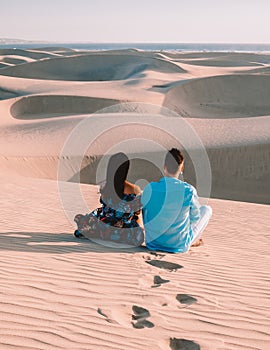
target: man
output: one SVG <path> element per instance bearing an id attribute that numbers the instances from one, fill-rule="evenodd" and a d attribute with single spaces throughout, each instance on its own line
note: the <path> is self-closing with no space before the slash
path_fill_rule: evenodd
<path id="1" fill-rule="evenodd" d="M 184 158 L 181 152 L 177 149 L 173 148 L 166 155 L 164 167 L 164 177 L 158 182 L 151 182 L 145 188 L 142 195 L 143 215 L 146 245 L 151 250 L 158 250 L 175 253 L 188 251 L 190 247 L 200 236 L 207 225 L 212 213 L 211 207 L 207 206 L 201 206 L 199 203 L 196 189 L 191 185 L 178 179 L 179 175 L 182 174 L 184 167 Z"/>

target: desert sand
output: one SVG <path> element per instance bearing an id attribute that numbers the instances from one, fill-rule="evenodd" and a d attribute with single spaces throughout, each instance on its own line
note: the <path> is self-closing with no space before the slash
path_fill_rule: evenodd
<path id="1" fill-rule="evenodd" d="M 68 49 L 51 47 L 33 50 L 0 49 L 0 163 L 1 169 L 0 286 L 1 300 L 0 349 L 135 349 L 269 350 L 270 346 L 269 252 L 270 226 L 269 212 L 270 196 L 270 55 L 250 53 L 201 53 L 145 52 L 134 49 L 121 51 L 81 52 Z M 74 226 L 70 218 L 77 213 L 90 211 L 99 205 L 97 167 L 104 154 L 113 146 L 122 142 L 127 152 L 158 157 L 159 149 L 153 142 L 167 148 L 181 143 L 180 119 L 195 130 L 207 152 L 211 168 L 211 193 L 209 203 L 213 209 L 213 216 L 204 234 L 204 245 L 192 248 L 187 254 L 150 253 L 143 247 L 137 248 L 109 247 L 73 237 Z M 68 154 L 63 153 L 63 147 L 75 128 L 87 119 L 86 140 L 77 139 L 78 146 L 84 141 L 90 145 L 82 156 L 76 147 Z M 157 179 L 162 173 L 149 163 L 134 159 L 130 174 L 131 181 Z M 191 160 L 187 157 L 185 179 L 196 185 L 197 178 Z M 180 116 L 156 116 L 159 107 L 167 108 Z M 140 142 L 128 143 L 130 136 L 154 141 L 148 143 Z M 163 132 L 164 127 L 175 131 L 179 136 L 177 140 Z M 79 187 L 84 203 L 77 201 L 75 196 Z M 202 201 L 207 201 L 206 194 L 201 191 Z M 142 315 L 143 321 L 135 320 Z M 62 167 L 59 178 L 59 163 Z"/>

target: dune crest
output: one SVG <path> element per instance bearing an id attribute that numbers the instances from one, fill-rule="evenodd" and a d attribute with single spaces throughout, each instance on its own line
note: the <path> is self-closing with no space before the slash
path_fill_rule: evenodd
<path id="1" fill-rule="evenodd" d="M 99 110 L 119 103 L 120 101 L 112 99 L 98 98 L 73 95 L 37 95 L 33 96 L 22 97 L 11 106 L 11 113 L 14 118 L 21 119 L 39 119 L 53 117 L 58 115 L 63 116 L 69 115 L 88 114 L 97 112 Z"/>
<path id="2" fill-rule="evenodd" d="M 243 74 L 241 75 L 229 75 L 210 77 L 193 80 L 187 82 L 171 88 L 167 93 L 164 100 L 164 106 L 177 112 L 186 117 L 199 118 L 236 118 L 243 117 L 266 116 L 270 115 L 270 101 L 269 97 L 270 85 L 270 77 L 254 75 Z"/>
<path id="3" fill-rule="evenodd" d="M 1 71 L 1 75 L 34 79 L 82 81 L 101 81 L 120 80 L 127 79 L 146 70 L 155 70 L 167 73 L 182 73 L 185 71 L 174 63 L 159 58 L 143 57 L 139 55 L 111 54 L 99 54 L 79 55 L 72 57 L 59 57 L 59 58 L 25 64 L 23 67 L 19 66 L 3 69 Z"/>

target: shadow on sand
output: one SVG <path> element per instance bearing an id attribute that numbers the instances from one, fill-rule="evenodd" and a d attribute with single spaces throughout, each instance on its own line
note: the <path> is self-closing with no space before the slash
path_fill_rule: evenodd
<path id="1" fill-rule="evenodd" d="M 0 233 L 0 250 L 11 251 L 20 251 L 36 253 L 62 254 L 77 253 L 89 253 L 87 252 L 103 253 L 107 252 L 114 253 L 128 253 L 132 254 L 138 252 L 148 252 L 147 248 L 145 247 L 124 248 L 120 246 L 115 248 L 104 246 L 100 244 L 97 244 L 87 239 L 76 239 L 72 233 L 60 233 L 58 234 L 42 232 L 8 232 L 6 233 Z"/>

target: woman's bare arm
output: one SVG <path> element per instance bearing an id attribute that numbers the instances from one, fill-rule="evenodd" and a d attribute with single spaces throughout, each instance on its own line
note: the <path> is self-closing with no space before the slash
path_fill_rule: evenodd
<path id="1" fill-rule="evenodd" d="M 141 190 L 140 187 L 127 181 L 125 181 L 124 193 L 125 192 L 127 194 L 134 194 L 139 195 L 141 194 Z"/>

